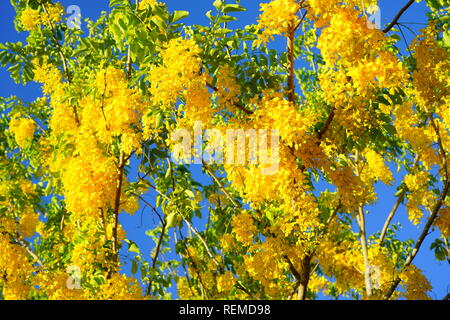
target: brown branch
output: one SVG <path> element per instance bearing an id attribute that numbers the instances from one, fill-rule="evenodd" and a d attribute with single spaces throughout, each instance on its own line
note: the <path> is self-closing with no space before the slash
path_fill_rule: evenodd
<path id="1" fill-rule="evenodd" d="M 335 108 L 333 107 L 330 112 L 324 124 L 324 125 L 318 134 L 318 138 L 319 140 L 323 138 L 324 134 L 325 135 L 329 128 L 334 118 L 335 114 Z"/>
<path id="2" fill-rule="evenodd" d="M 295 44 L 294 45 L 295 35 L 295 29 L 292 25 L 289 29 L 287 40 L 287 55 L 288 63 L 287 67 L 288 71 L 288 77 L 287 96 L 289 101 L 293 103 L 295 103 L 295 75 L 294 66 L 295 54 L 294 50 Z"/>
<path id="3" fill-rule="evenodd" d="M 17 238 L 18 239 L 14 239 L 21 247 L 25 249 L 25 250 L 34 260 L 34 262 L 37 262 L 40 267 L 44 268 L 44 266 L 40 259 L 37 256 L 30 248 L 26 243 L 21 240 Z"/>
<path id="4" fill-rule="evenodd" d="M 400 205 L 403 201 L 406 194 L 406 189 L 404 188 L 401 192 L 397 199 L 397 200 L 390 212 L 384 224 L 381 234 L 379 238 L 379 243 L 380 247 L 382 245 L 384 241 L 390 224 L 398 209 Z M 413 168 L 417 166 L 420 157 L 417 154 L 414 160 L 413 167 Z"/>
<path id="5" fill-rule="evenodd" d="M 199 239 L 205 248 L 208 255 L 219 268 L 221 268 L 220 264 L 211 252 L 211 250 L 201 235 L 192 225 L 188 220 L 181 212 L 177 207 L 177 211 L 180 215 L 188 227 Z M 157 193 L 164 197 L 168 202 L 172 202 L 172 199 L 171 199 L 166 195 L 160 191 L 154 186 L 150 184 L 149 186 L 154 189 Z"/>
<path id="6" fill-rule="evenodd" d="M 436 204 L 432 211 L 432 213 L 427 222 L 424 228 L 413 249 L 407 258 L 403 266 L 401 272 L 410 265 L 416 256 L 424 240 L 428 234 L 430 229 L 434 222 L 441 208 L 444 203 L 449 190 L 450 185 L 449 181 L 446 181 L 439 200 Z M 387 300 L 391 297 L 401 280 L 398 274 L 390 288 L 387 291 L 384 298 Z"/>
<path id="7" fill-rule="evenodd" d="M 237 281 L 235 285 L 236 288 L 242 291 L 247 294 L 250 298 L 252 300 L 261 300 L 257 298 L 248 290 L 238 281 Z"/>
<path id="8" fill-rule="evenodd" d="M 298 290 L 297 299 L 300 300 L 306 300 L 306 297 L 307 289 L 310 277 L 311 263 L 312 256 L 308 254 L 302 259 L 301 263 L 302 265 L 301 272 L 301 276 Z"/>
<path id="9" fill-rule="evenodd" d="M 240 207 L 238 204 L 231 196 L 220 181 L 214 173 L 204 161 L 202 159 L 202 163 L 206 170 L 208 174 L 212 177 L 215 182 L 219 187 L 225 195 L 231 202 L 234 206 L 235 208 L 239 208 Z"/>
<path id="10" fill-rule="evenodd" d="M 158 259 L 159 254 L 161 249 L 162 242 L 164 237 L 167 224 L 165 221 L 164 222 L 163 220 L 161 233 L 157 244 L 155 255 L 152 262 L 152 266 L 153 270 L 156 266 L 156 263 Z M 150 280 L 148 285 L 146 294 L 150 296 L 152 284 L 153 282 L 153 278 Z"/>
<path id="11" fill-rule="evenodd" d="M 235 102 L 234 105 L 239 109 L 244 112 L 248 115 L 252 115 L 253 113 L 253 111 L 249 110 L 244 106 L 240 103 L 239 102 Z M 210 83 L 206 83 L 206 86 L 213 90 L 213 91 L 218 92 L 219 90 L 218 88 L 214 86 Z"/>
<path id="12" fill-rule="evenodd" d="M 284 255 L 284 257 L 287 262 L 289 266 L 289 268 L 292 274 L 297 281 L 300 281 L 301 279 L 301 275 L 295 267 L 292 262 L 287 255 Z"/>
<path id="13" fill-rule="evenodd" d="M 372 297 L 372 282 L 370 273 L 371 269 L 370 263 L 368 255 L 368 249 L 366 229 L 365 222 L 365 216 L 363 206 L 360 206 L 358 210 L 358 214 L 357 218 L 360 230 L 360 239 L 362 250 L 364 262 L 364 274 L 367 297 Z"/>
<path id="14" fill-rule="evenodd" d="M 410 0 L 397 14 L 392 21 L 383 31 L 385 33 L 389 32 L 397 23 L 400 18 L 407 9 L 413 4 L 415 0 Z"/>
<path id="15" fill-rule="evenodd" d="M 200 283 L 202 291 L 201 293 L 206 296 L 207 299 L 208 297 L 206 287 L 203 283 L 200 272 L 197 266 L 197 265 L 191 255 L 186 244 L 186 251 L 189 257 L 189 260 L 192 264 L 196 273 L 197 273 L 198 279 Z M 181 230 L 179 230 L 181 236 Z"/>
<path id="16" fill-rule="evenodd" d="M 114 218 L 113 241 L 113 254 L 114 252 L 116 262 L 118 262 L 118 237 L 117 233 L 118 229 L 118 219 L 120 207 L 120 200 L 122 191 L 124 174 L 125 164 L 126 163 L 125 158 L 125 154 L 121 151 L 117 175 L 117 183 L 115 193 L 114 214 Z"/>
<path id="17" fill-rule="evenodd" d="M 132 61 L 131 57 L 130 46 L 128 47 L 127 58 L 127 80 L 129 81 L 131 78 L 131 74 L 133 70 L 132 65 Z"/>
<path id="18" fill-rule="evenodd" d="M 57 38 L 56 30 L 53 23 L 49 18 L 50 16 L 48 11 L 44 3 L 41 3 L 42 6 L 47 17 L 47 22 L 49 23 L 53 38 L 54 38 L 57 48 L 61 56 L 63 64 L 63 68 L 67 78 L 68 82 L 71 83 L 71 78 L 68 69 L 67 63 L 67 59 L 64 54 L 62 50 L 62 48 Z"/>

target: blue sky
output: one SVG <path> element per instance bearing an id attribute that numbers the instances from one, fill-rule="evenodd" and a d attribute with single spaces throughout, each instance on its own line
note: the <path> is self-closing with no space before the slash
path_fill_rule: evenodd
<path id="1" fill-rule="evenodd" d="M 421 251 L 415 259 L 415 264 L 422 268 L 433 285 L 433 298 L 442 298 L 450 289 L 450 268 L 448 262 L 436 262 L 433 255 L 429 250 L 430 241 L 426 240 L 423 245 Z M 149 212 L 135 214 L 134 216 L 122 215 L 121 220 L 131 240 L 137 242 L 147 257 L 149 252 L 154 246 L 144 232 L 154 226 Z M 187 24 L 208 24 L 208 19 L 204 14 L 209 10 L 214 10 L 212 4 L 213 0 L 197 0 L 193 1 L 179 0 L 168 0 L 167 2 L 170 10 L 186 10 L 190 12 L 190 16 L 183 21 Z M 367 218 L 367 224 L 369 233 L 380 230 L 395 200 L 390 187 L 379 185 L 378 189 L 382 203 L 374 206 Z M 0 68 L 0 96 L 6 97 L 16 95 L 27 101 L 32 101 L 41 94 L 40 85 L 31 83 L 24 87 L 14 83 L 4 68 Z M 0 8 L 0 17 L 1 25 L 0 42 L 8 42 L 25 41 L 27 33 L 18 34 L 14 29 L 13 23 L 14 11 L 9 1 L 1 1 Z M 400 22 L 405 23 L 411 30 L 404 29 L 404 34 L 408 42 L 414 37 L 413 33 L 420 29 L 427 20 L 425 15 L 426 7 L 423 0 L 421 3 L 414 3 L 410 9 L 401 17 Z M 95 20 L 103 10 L 108 10 L 109 0 L 94 1 L 90 0 L 60 0 L 66 8 L 71 5 L 79 5 L 83 19 L 87 17 Z M 246 12 L 231 13 L 240 19 L 236 22 L 231 23 L 229 27 L 242 27 L 243 25 L 255 23 L 258 15 L 259 4 L 267 1 L 242 0 L 240 4 L 247 8 Z M 382 25 L 387 25 L 407 0 L 380 0 L 379 4 L 381 8 L 381 17 Z M 401 207 L 394 222 L 400 222 L 403 227 L 401 234 L 403 239 L 417 239 L 421 230 L 408 222 L 405 208 Z M 210 179 L 205 178 L 198 167 L 193 167 L 194 175 L 203 183 L 211 183 Z M 282 49 L 276 40 L 273 47 Z M 400 46 L 405 51 L 403 40 Z M 401 174 L 395 178 L 402 179 Z M 433 235 L 427 239 L 432 239 Z"/>

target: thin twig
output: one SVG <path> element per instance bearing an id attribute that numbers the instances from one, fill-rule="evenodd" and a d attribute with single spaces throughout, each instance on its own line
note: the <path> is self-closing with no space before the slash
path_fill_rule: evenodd
<path id="1" fill-rule="evenodd" d="M 392 21 L 383 31 L 385 33 L 389 32 L 397 23 L 400 18 L 403 14 L 415 1 L 416 0 L 410 0 L 397 14 Z"/>
<path id="2" fill-rule="evenodd" d="M 404 188 L 401 192 L 397 199 L 397 200 L 390 212 L 384 224 L 379 240 L 379 245 L 381 246 L 382 245 L 384 241 L 389 227 L 391 222 L 397 211 L 400 205 L 403 201 L 406 194 L 406 189 Z M 419 160 L 419 156 L 417 154 L 414 160 L 413 167 L 414 169 L 417 165 Z"/>
<path id="3" fill-rule="evenodd" d="M 167 223 L 164 221 L 163 220 L 161 233 L 159 238 L 158 241 L 155 254 L 153 258 L 152 265 L 152 269 L 155 269 L 159 254 L 160 254 L 162 242 L 165 234 Z M 153 278 L 150 280 L 148 285 L 146 294 L 149 295 L 151 294 L 151 290 L 153 281 Z"/>
<path id="4" fill-rule="evenodd" d="M 432 211 L 432 215 L 429 218 L 427 222 L 413 249 L 407 258 L 401 270 L 403 270 L 410 265 L 416 256 L 424 240 L 429 233 L 429 231 L 435 220 L 438 214 L 440 209 L 442 206 L 449 191 L 450 183 L 447 181 L 442 191 L 441 196 L 439 200 Z M 401 280 L 398 275 L 385 295 L 385 299 L 388 300 L 392 295 L 399 284 Z"/>

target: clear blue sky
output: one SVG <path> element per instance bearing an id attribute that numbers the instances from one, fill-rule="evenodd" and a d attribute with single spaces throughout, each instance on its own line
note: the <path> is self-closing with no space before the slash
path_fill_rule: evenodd
<path id="1" fill-rule="evenodd" d="M 433 286 L 433 298 L 442 298 L 450 289 L 450 268 L 448 262 L 436 262 L 433 255 L 429 250 L 430 240 L 425 240 L 421 251 L 415 260 L 415 264 L 422 268 Z M 122 215 L 121 220 L 130 238 L 138 244 L 146 257 L 154 246 L 144 232 L 154 226 L 149 211 L 132 216 Z M 190 16 L 183 21 L 187 24 L 208 24 L 208 19 L 204 14 L 209 10 L 214 9 L 212 5 L 213 0 L 197 0 L 193 1 L 179 0 L 167 0 L 170 10 L 186 10 L 190 12 Z M 32 101 L 41 94 L 40 85 L 31 83 L 25 87 L 15 84 L 4 68 L 0 68 L 0 96 L 7 97 L 15 94 L 27 101 Z M 383 204 L 375 205 L 367 219 L 369 233 L 380 230 L 389 211 L 395 199 L 390 188 L 380 185 L 378 189 L 380 193 L 380 198 Z M 8 0 L 0 2 L 0 17 L 1 25 L 0 42 L 8 42 L 25 41 L 27 33 L 18 34 L 14 29 L 13 22 L 14 11 Z M 401 17 L 400 22 L 407 24 L 412 31 L 404 30 L 408 43 L 414 37 L 413 33 L 420 29 L 426 21 L 426 5 L 422 2 L 413 4 L 411 8 Z M 90 0 L 60 0 L 66 8 L 70 5 L 78 5 L 81 9 L 82 18 L 96 19 L 102 10 L 108 10 L 109 0 L 94 1 Z M 233 13 L 239 20 L 230 24 L 229 27 L 240 27 L 247 24 L 255 23 L 258 15 L 259 4 L 268 1 L 242 0 L 240 4 L 247 8 L 246 12 Z M 382 25 L 386 25 L 407 1 L 403 0 L 380 0 L 379 4 L 381 8 Z M 417 239 L 420 229 L 411 225 L 407 218 L 406 210 L 403 206 L 398 213 L 395 222 L 401 222 L 403 229 L 401 233 L 405 239 L 409 238 Z M 209 182 L 201 173 L 199 168 L 194 168 L 194 174 L 203 183 Z M 395 178 L 401 179 L 401 175 Z M 400 47 L 405 48 L 403 43 Z M 125 270 L 129 270 L 128 266 Z"/>

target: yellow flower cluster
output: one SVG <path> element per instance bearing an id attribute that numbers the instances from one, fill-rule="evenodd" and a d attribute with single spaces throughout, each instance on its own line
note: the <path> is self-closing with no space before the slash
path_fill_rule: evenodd
<path id="1" fill-rule="evenodd" d="M 432 290 L 432 286 L 427 279 L 423 274 L 420 269 L 413 265 L 409 265 L 407 269 L 400 274 L 400 277 L 402 281 L 402 285 L 405 289 L 403 296 L 408 300 L 430 300 L 430 298 L 427 293 L 427 292 Z"/>
<path id="2" fill-rule="evenodd" d="M 152 6 L 159 4 L 160 3 L 156 0 L 142 0 L 138 2 L 138 9 L 147 9 Z"/>
<path id="3" fill-rule="evenodd" d="M 247 246 L 253 244 L 253 241 L 256 231 L 251 215 L 246 211 L 243 211 L 237 215 L 233 217 L 231 224 L 237 240 L 243 244 Z"/>
<path id="4" fill-rule="evenodd" d="M 362 181 L 368 184 L 372 184 L 378 180 L 379 180 L 386 184 L 390 184 L 393 180 L 392 173 L 386 165 L 382 156 L 375 151 L 368 148 L 364 151 L 363 156 L 366 160 L 365 166 L 362 171 L 361 176 Z"/>
<path id="5" fill-rule="evenodd" d="M 86 292 L 82 288 L 78 289 L 70 289 L 67 284 L 70 276 L 71 275 L 65 271 L 67 270 L 61 270 L 52 272 L 46 271 L 39 272 L 33 280 L 34 284 L 39 288 L 39 292 L 43 293 L 47 296 L 49 300 L 84 300 L 88 298 L 85 296 Z"/>
<path id="6" fill-rule="evenodd" d="M 142 300 L 143 298 L 142 291 L 136 280 L 119 273 L 113 273 L 110 278 L 100 286 L 96 285 L 97 289 L 93 292 L 82 287 L 78 288 L 68 288 L 67 284 L 69 279 L 70 274 L 65 271 L 50 272 L 46 271 L 41 272 L 33 279 L 35 283 L 40 289 L 41 292 L 45 293 L 49 300 L 127 300 Z M 82 272 L 81 272 L 80 276 L 84 276 Z"/>
<path id="7" fill-rule="evenodd" d="M 416 62 L 416 68 L 413 73 L 413 86 L 406 92 L 410 97 L 415 109 L 417 113 L 421 113 L 425 112 L 427 116 L 433 113 L 437 114 L 438 118 L 433 115 L 433 126 L 430 121 L 426 121 L 425 125 L 419 125 L 424 120 L 416 115 L 413 122 L 411 118 L 408 124 L 406 135 L 408 139 L 415 150 L 421 157 L 425 165 L 429 167 L 434 164 L 440 163 L 437 151 L 433 146 L 438 142 L 439 137 L 445 150 L 450 149 L 450 140 L 449 136 L 450 128 L 450 114 L 449 110 L 450 94 L 450 63 L 447 50 L 439 45 L 437 39 L 438 31 L 433 24 L 422 30 L 422 32 L 413 42 L 412 47 L 414 51 L 413 56 Z M 437 136 L 434 125 L 437 127 L 441 137 Z"/>
<path id="8" fill-rule="evenodd" d="M 340 294 L 343 294 L 353 289 L 357 292 L 361 292 L 364 285 L 364 275 L 362 271 L 364 270 L 364 260 L 358 242 L 348 240 L 344 240 L 338 243 L 334 242 L 331 237 L 322 241 L 318 247 L 317 252 L 317 259 L 325 275 L 329 277 L 335 277 L 336 279 L 334 284 Z"/>
<path id="9" fill-rule="evenodd" d="M 260 282 L 263 287 L 266 294 L 270 297 L 274 298 L 283 296 L 283 288 L 280 284 L 281 280 L 286 283 L 285 274 L 289 267 L 284 255 L 283 245 L 278 238 L 268 238 L 262 243 L 258 243 L 252 246 L 250 255 L 245 255 L 243 267 L 246 273 L 254 279 Z"/>
<path id="10" fill-rule="evenodd" d="M 28 118 L 24 118 L 17 115 L 10 120 L 9 125 L 9 129 L 14 136 L 16 143 L 22 148 L 27 147 L 31 141 L 34 135 L 36 125 L 33 119 Z"/>
<path id="11" fill-rule="evenodd" d="M 183 108 L 179 110 L 179 113 L 183 112 L 184 118 L 180 119 L 180 125 L 192 126 L 194 121 L 198 120 L 206 123 L 210 122 L 214 111 L 211 107 L 211 96 L 206 85 L 210 77 L 205 73 L 201 73 L 202 62 L 199 56 L 202 51 L 200 47 L 191 39 L 175 38 L 170 41 L 161 53 L 162 62 L 161 66 L 152 67 L 149 73 L 148 78 L 151 84 L 150 92 L 152 96 L 152 100 L 155 105 L 161 105 L 166 110 L 171 108 L 181 97 L 185 102 Z"/>
<path id="12" fill-rule="evenodd" d="M 63 82 L 63 78 L 61 72 L 52 64 L 45 60 L 41 63 L 37 60 L 33 60 L 34 70 L 34 81 L 38 82 L 43 84 L 42 89 L 43 93 L 51 97 L 50 102 L 53 112 L 49 122 L 49 126 L 54 136 L 66 135 L 70 136 L 75 134 L 78 126 L 77 121 L 77 116 L 75 111 L 75 107 L 70 105 L 65 98 L 65 93 L 68 87 L 66 82 Z"/>
<path id="13" fill-rule="evenodd" d="M 123 274 L 114 273 L 101 288 L 99 295 L 100 299 L 105 300 L 143 300 L 142 290 L 139 284 L 135 278 L 129 277 Z"/>
<path id="14" fill-rule="evenodd" d="M 98 208 L 108 208 L 112 207 L 115 199 L 116 175 L 117 171 L 113 159 L 105 156 L 102 151 L 98 148 L 97 143 L 93 137 L 91 132 L 80 132 L 76 140 L 78 149 L 77 154 L 65 160 L 64 167 L 61 179 L 63 186 L 66 205 L 68 210 L 75 214 L 86 215 L 98 215 Z"/>
<path id="15" fill-rule="evenodd" d="M 29 208 L 27 208 L 21 215 L 18 229 L 22 237 L 26 238 L 30 237 L 35 234 L 37 225 L 39 220 L 39 214 Z"/>
<path id="16" fill-rule="evenodd" d="M 308 109 L 297 111 L 293 103 L 285 99 L 280 92 L 264 92 L 261 101 L 254 102 L 257 108 L 255 113 L 252 115 L 254 127 L 259 129 L 278 130 L 280 137 L 284 144 L 297 149 L 304 144 L 309 144 L 310 130 L 317 122 L 318 115 L 315 111 Z"/>
<path id="17" fill-rule="evenodd" d="M 83 281 L 90 284 L 90 289 L 79 293 L 69 292 L 65 289 L 64 274 L 53 276 L 62 278 L 45 292 L 49 298 L 87 299 L 96 298 L 100 295 L 106 299 L 121 299 L 142 298 L 139 286 L 115 273 L 120 266 L 112 257 L 115 253 L 111 247 L 115 218 L 112 208 L 115 208 L 120 170 L 113 149 L 117 145 L 124 159 L 134 151 L 139 152 L 142 140 L 142 132 L 141 116 L 147 104 L 136 88 L 130 88 L 124 71 L 111 66 L 102 68 L 87 79 L 76 79 L 77 86 L 64 82 L 60 71 L 46 60 L 42 64 L 35 60 L 35 80 L 44 84 L 43 91 L 50 99 L 50 105 L 53 112 L 50 121 L 51 135 L 42 143 L 47 154 L 46 164 L 50 172 L 56 173 L 61 182 L 66 208 L 70 214 L 61 225 L 63 239 L 76 243 L 70 250 L 70 263 L 80 267 L 83 273 Z M 122 184 L 120 198 L 119 213 L 124 210 L 133 214 L 138 208 L 138 200 L 124 193 L 128 186 L 127 177 L 121 174 Z M 100 287 L 94 280 L 100 269 L 113 275 Z M 67 95 L 72 95 L 74 90 L 79 91 L 79 83 L 92 89 L 86 92 L 79 92 L 79 99 L 67 99 Z M 127 236 L 119 223 L 117 232 L 119 244 Z M 53 148 L 59 152 L 51 152 Z M 110 282 L 114 278 L 116 283 Z"/>
<path id="18" fill-rule="evenodd" d="M 21 14 L 21 18 L 20 18 L 22 26 L 24 30 L 33 30 L 38 26 L 41 24 L 40 19 L 41 19 L 40 12 L 36 10 L 30 8 L 26 8 Z"/>
<path id="19" fill-rule="evenodd" d="M 413 56 L 416 62 L 416 69 L 413 73 L 413 89 L 411 93 L 414 97 L 416 104 L 432 113 L 437 106 L 445 105 L 443 98 L 450 97 L 450 87 L 449 83 L 450 63 L 447 50 L 439 46 L 436 37 L 438 32 L 433 25 L 423 29 L 421 34 L 413 41 L 412 46 L 414 52 Z M 445 108 L 448 109 L 448 104 Z"/>
<path id="20" fill-rule="evenodd" d="M 373 113 L 368 108 L 370 102 L 375 100 L 379 91 L 384 88 L 392 90 L 402 85 L 407 76 L 406 70 L 401 62 L 388 48 L 390 39 L 384 36 L 382 31 L 368 26 L 367 18 L 360 16 L 360 11 L 350 6 L 338 6 L 329 13 L 329 23 L 324 27 L 318 40 L 318 47 L 321 51 L 325 64 L 320 72 L 319 77 L 324 99 L 337 109 L 335 119 L 353 135 L 358 134 L 362 129 L 377 125 L 373 120 Z"/>
<path id="21" fill-rule="evenodd" d="M 374 192 L 373 186 L 371 185 L 364 184 L 361 177 L 356 175 L 350 167 L 346 166 L 340 166 L 329 173 L 329 177 L 334 185 L 338 188 L 339 197 L 344 208 L 351 212 L 357 210 L 358 206 L 362 203 L 369 203 L 373 202 L 376 198 Z"/>
<path id="22" fill-rule="evenodd" d="M 225 273 L 218 276 L 216 280 L 217 280 L 217 289 L 219 292 L 223 292 L 227 293 L 233 289 L 236 281 L 232 272 L 228 271 L 225 272 Z"/>
<path id="23" fill-rule="evenodd" d="M 217 90 L 216 94 L 218 98 L 217 102 L 221 109 L 228 109 L 232 111 L 236 111 L 235 103 L 238 102 L 238 96 L 240 92 L 241 88 L 237 83 L 234 73 L 230 66 L 224 65 L 220 66 L 217 72 Z"/>
<path id="24" fill-rule="evenodd" d="M 265 45 L 268 41 L 273 40 L 273 35 L 280 35 L 288 33 L 295 28 L 299 20 L 299 18 L 297 14 L 300 8 L 300 3 L 296 0 L 272 0 L 272 2 L 260 4 L 262 13 L 259 18 L 258 22 L 257 29 L 262 31 L 258 36 L 256 43 L 258 45 Z"/>
<path id="25" fill-rule="evenodd" d="M 49 63 L 46 59 L 41 63 L 37 59 L 33 60 L 34 72 L 34 81 L 38 82 L 43 84 L 43 93 L 48 95 L 52 95 L 52 99 L 56 94 L 59 98 L 64 93 L 65 83 L 63 83 L 61 73 L 53 64 Z"/>
<path id="26" fill-rule="evenodd" d="M 414 106 L 411 102 L 405 102 L 405 103 L 395 108 L 394 113 L 395 118 L 394 125 L 400 137 L 410 143 L 416 153 L 420 156 L 423 163 L 426 167 L 430 167 L 434 164 L 440 163 L 436 150 L 432 146 L 437 137 L 432 126 L 425 126 L 421 127 L 417 125 L 422 122 L 421 121 Z"/>
<path id="27" fill-rule="evenodd" d="M 337 221 L 329 225 L 329 233 L 319 244 L 317 250 L 317 258 L 326 278 L 333 277 L 337 280 L 333 284 L 339 293 L 345 296 L 349 296 L 350 292 L 358 293 L 366 298 L 364 274 L 366 268 L 360 244 L 352 239 L 347 235 L 344 240 L 336 241 L 336 239 L 341 238 L 343 234 L 348 232 L 350 227 Z M 396 274 L 395 263 L 395 259 L 387 249 L 375 244 L 369 246 L 368 253 L 373 298 L 381 299 L 383 294 L 390 286 Z M 324 290 L 327 294 L 326 280 L 318 278 L 317 290 Z"/>
<path id="28" fill-rule="evenodd" d="M 201 297 L 196 295 L 196 290 L 191 288 L 187 278 L 185 277 L 180 277 L 177 283 L 177 293 L 179 298 L 185 300 L 192 299 L 201 299 Z"/>
<path id="29" fill-rule="evenodd" d="M 137 89 L 132 89 L 128 88 L 126 76 L 124 72 L 113 67 L 109 67 L 99 71 L 96 76 L 95 85 L 98 97 L 88 96 L 81 102 L 84 106 L 81 116 L 81 121 L 84 127 L 94 132 L 100 143 L 107 144 L 111 144 L 115 137 L 121 137 L 122 146 L 122 150 L 125 154 L 129 154 L 134 150 L 139 150 L 141 139 L 140 134 L 135 128 L 140 128 L 140 116 L 144 110 L 145 106 L 144 101 Z"/>
<path id="30" fill-rule="evenodd" d="M 36 29 L 38 26 L 43 25 L 50 26 L 55 23 L 61 22 L 64 12 L 64 8 L 59 2 L 54 4 L 48 4 L 44 5 L 43 11 L 34 9 L 28 8 L 22 11 L 20 18 L 21 23 L 24 30 L 30 31 Z"/>
<path id="31" fill-rule="evenodd" d="M 0 285 L 3 281 L 4 286 L 3 291 L 3 297 L 8 300 L 24 299 L 28 299 L 28 294 L 31 288 L 29 278 L 34 270 L 32 264 L 27 257 L 25 251 L 19 244 L 14 243 L 8 234 L 2 230 L 6 222 L 3 217 L 0 221 L 0 272 L 2 276 L 0 280 Z"/>
<path id="32" fill-rule="evenodd" d="M 409 192 L 410 192 L 407 196 L 408 201 L 407 205 L 408 215 L 411 222 L 416 226 L 419 222 L 423 215 L 422 206 L 426 208 L 430 208 L 434 204 L 436 200 L 434 195 L 428 189 L 427 183 L 429 180 L 429 173 L 425 171 L 420 172 L 406 175 L 405 180 L 404 180 Z"/>
<path id="33" fill-rule="evenodd" d="M 435 222 L 435 225 L 439 228 L 441 232 L 444 237 L 450 237 L 450 207 L 446 207 L 441 209 L 437 218 Z"/>
<path id="34" fill-rule="evenodd" d="M 361 9 L 365 9 L 377 3 L 377 0 L 348 0 L 344 1 L 340 0 L 308 0 L 309 8 L 309 14 L 314 18 L 316 29 L 327 25 L 331 19 L 334 13 L 339 7 L 344 6 L 351 8 L 359 7 Z"/>
<path id="35" fill-rule="evenodd" d="M 322 291 L 326 294 L 328 292 L 328 288 L 330 283 L 324 276 L 320 276 L 315 273 L 313 274 L 312 274 L 309 280 L 308 286 L 308 290 L 316 294 Z"/>
<path id="36" fill-rule="evenodd" d="M 225 165 L 227 176 L 233 184 L 233 187 L 243 196 L 245 200 L 256 205 L 267 200 L 274 200 L 278 199 L 289 206 L 291 200 L 306 189 L 304 185 L 306 179 L 304 173 L 299 169 L 294 156 L 289 152 L 288 148 L 281 145 L 280 148 L 279 167 L 274 174 L 268 175 L 263 173 L 260 166 L 254 165 L 250 165 L 247 167 L 231 165 Z M 274 199 L 274 195 L 278 196 Z"/>

